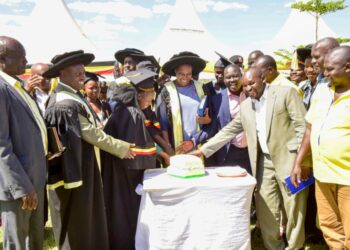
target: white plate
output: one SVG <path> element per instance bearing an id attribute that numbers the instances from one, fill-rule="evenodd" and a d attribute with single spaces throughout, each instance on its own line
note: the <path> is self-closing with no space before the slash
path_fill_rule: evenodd
<path id="1" fill-rule="evenodd" d="M 247 171 L 244 169 L 240 167 L 218 167 L 220 168 L 216 168 L 216 174 L 221 177 L 243 177 L 247 175 Z"/>

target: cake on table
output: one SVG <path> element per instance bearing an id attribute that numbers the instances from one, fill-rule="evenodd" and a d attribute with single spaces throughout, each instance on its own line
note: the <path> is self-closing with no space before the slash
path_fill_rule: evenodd
<path id="1" fill-rule="evenodd" d="M 191 155 L 183 155 L 179 154 L 181 155 L 172 156 L 170 159 L 170 165 L 167 169 L 167 173 L 170 175 L 183 178 L 187 178 L 203 176 L 205 175 L 205 171 L 203 162 L 202 161 L 199 157 Z"/>

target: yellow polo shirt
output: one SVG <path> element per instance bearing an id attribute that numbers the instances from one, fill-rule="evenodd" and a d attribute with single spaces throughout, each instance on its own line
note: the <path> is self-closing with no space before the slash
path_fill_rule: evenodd
<path id="1" fill-rule="evenodd" d="M 40 130 L 44 149 L 46 155 L 48 152 L 48 144 L 47 129 L 45 123 L 37 105 L 30 95 L 23 89 L 19 81 L 5 73 L 1 71 L 0 72 L 0 76 L 4 78 L 9 84 L 12 87 L 18 92 L 30 109 L 38 126 Z"/>
<path id="2" fill-rule="evenodd" d="M 279 75 L 270 83 L 271 85 L 282 86 L 288 86 L 295 89 L 301 97 L 302 95 L 303 97 L 303 91 L 296 85 L 283 76 L 280 72 Z"/>
<path id="3" fill-rule="evenodd" d="M 334 87 L 327 84 L 323 84 L 318 87 L 319 98 L 313 100 L 310 109 L 305 117 L 306 121 L 312 125 L 311 136 L 311 144 L 313 160 L 313 169 L 315 178 L 320 182 L 340 184 L 343 185 L 350 185 L 350 91 L 345 92 L 341 97 L 334 101 Z"/>

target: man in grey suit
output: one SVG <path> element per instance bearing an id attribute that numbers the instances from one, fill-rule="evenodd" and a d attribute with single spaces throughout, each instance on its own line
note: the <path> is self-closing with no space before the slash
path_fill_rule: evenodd
<path id="1" fill-rule="evenodd" d="M 26 62 L 24 47 L 16 40 L 9 37 L 0 36 L 0 150 L 0 208 L 3 227 L 3 245 L 4 249 L 43 249 L 44 230 L 43 223 L 43 203 L 46 173 L 47 133 L 45 124 L 38 107 L 35 102 L 24 89 L 22 81 L 15 76 L 25 73 Z"/>
<path id="2" fill-rule="evenodd" d="M 305 202 L 307 195 L 304 191 L 292 196 L 284 183 L 284 178 L 288 176 L 294 164 L 296 154 L 306 128 L 304 119 L 305 111 L 301 98 L 294 89 L 286 86 L 274 86 L 267 84 L 263 81 L 263 74 L 257 67 L 251 67 L 245 74 L 243 80 L 243 87 L 249 96 L 240 106 L 240 113 L 225 127 L 197 151 L 193 152 L 194 155 L 208 157 L 227 143 L 244 130 L 246 133 L 249 155 L 253 174 L 257 179 L 256 207 L 265 247 L 269 249 L 298 249 L 303 247 L 304 241 L 304 216 L 306 208 Z M 288 247 L 279 235 L 280 217 L 281 208 L 285 209 L 288 221 L 286 232 Z"/>

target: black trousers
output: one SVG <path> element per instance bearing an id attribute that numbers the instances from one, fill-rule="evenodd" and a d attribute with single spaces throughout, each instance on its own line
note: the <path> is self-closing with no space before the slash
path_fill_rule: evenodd
<path id="1" fill-rule="evenodd" d="M 231 144 L 223 165 L 226 166 L 237 166 L 237 165 L 245 169 L 250 174 L 252 174 L 252 172 L 249 157 L 248 150 L 247 146 L 246 148 L 239 148 L 232 144 Z"/>

